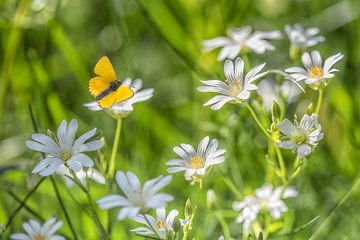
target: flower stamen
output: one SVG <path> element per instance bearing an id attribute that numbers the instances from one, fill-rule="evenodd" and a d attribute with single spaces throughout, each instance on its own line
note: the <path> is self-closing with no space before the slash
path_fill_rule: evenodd
<path id="1" fill-rule="evenodd" d="M 162 228 L 166 228 L 166 222 L 162 220 L 158 220 L 157 222 L 156 220 L 156 228 L 158 229 Z"/>
<path id="2" fill-rule="evenodd" d="M 316 77 L 318 78 L 323 76 L 324 75 L 323 72 L 322 68 L 317 66 L 310 68 L 310 76 L 312 77 Z"/>
<path id="3" fill-rule="evenodd" d="M 191 160 L 192 161 L 191 166 L 192 168 L 197 169 L 202 168 L 204 166 L 204 162 L 201 156 L 194 156 L 196 157 L 192 157 Z"/>
<path id="4" fill-rule="evenodd" d="M 45 240 L 45 237 L 41 234 L 37 234 L 34 236 L 34 240 Z"/>

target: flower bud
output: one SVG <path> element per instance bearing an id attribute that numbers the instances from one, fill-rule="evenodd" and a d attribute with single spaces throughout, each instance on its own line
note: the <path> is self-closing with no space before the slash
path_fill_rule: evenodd
<path id="1" fill-rule="evenodd" d="M 278 123 L 280 120 L 281 113 L 281 109 L 279 105 L 274 101 L 273 101 L 271 110 L 272 118 L 272 122 L 274 123 Z"/>
<path id="2" fill-rule="evenodd" d="M 192 205 L 190 199 L 187 199 L 185 207 L 185 216 L 186 218 L 190 218 L 192 216 L 193 210 Z"/>
<path id="3" fill-rule="evenodd" d="M 217 205 L 217 197 L 215 193 L 212 189 L 211 189 L 207 191 L 207 204 L 208 208 L 214 210 L 212 209 L 216 209 Z"/>
<path id="4" fill-rule="evenodd" d="M 182 227 L 181 224 L 180 219 L 179 221 L 178 217 L 175 217 L 174 221 L 173 222 L 173 229 L 175 233 L 180 231 L 181 227 Z"/>

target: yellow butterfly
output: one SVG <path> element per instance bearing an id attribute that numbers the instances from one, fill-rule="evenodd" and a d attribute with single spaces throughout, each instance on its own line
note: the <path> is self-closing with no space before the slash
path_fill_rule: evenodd
<path id="1" fill-rule="evenodd" d="M 94 72 L 97 76 L 90 79 L 88 83 L 88 89 L 91 95 L 97 100 L 100 107 L 105 109 L 111 107 L 114 103 L 118 103 L 131 98 L 134 94 L 133 90 L 129 86 L 123 85 L 121 81 L 117 80 L 117 76 L 111 63 L 108 57 L 102 56 L 96 64 L 94 68 Z"/>

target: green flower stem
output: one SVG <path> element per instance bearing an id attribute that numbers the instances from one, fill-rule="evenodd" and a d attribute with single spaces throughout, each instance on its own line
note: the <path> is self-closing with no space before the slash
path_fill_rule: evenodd
<path id="1" fill-rule="evenodd" d="M 249 111 L 260 129 L 273 145 L 275 149 L 279 163 L 281 174 L 281 178 L 283 182 L 284 186 L 285 185 L 287 181 L 286 176 L 286 166 L 285 166 L 283 157 L 281 151 L 274 141 L 271 135 L 262 124 L 256 114 L 252 107 L 246 102 L 244 102 L 244 103 L 246 107 Z"/>
<path id="2" fill-rule="evenodd" d="M 120 139 L 122 123 L 122 119 L 119 115 L 117 118 L 117 123 L 115 135 L 113 145 L 110 161 L 108 171 L 108 175 L 111 179 L 114 175 L 116 162 L 116 157 L 118 150 Z"/>
<path id="3" fill-rule="evenodd" d="M 283 185 L 287 185 L 287 173 L 286 168 L 282 154 L 280 149 L 276 146 L 275 145 L 275 149 L 279 163 L 280 169 L 280 176 L 283 182 Z"/>
<path id="4" fill-rule="evenodd" d="M 151 224 L 146 215 L 144 214 L 142 214 L 145 220 L 151 229 L 156 235 L 160 240 L 161 238 L 158 234 L 154 228 Z"/>
<path id="5" fill-rule="evenodd" d="M 317 104 L 315 112 L 317 114 L 319 114 L 321 107 L 321 106 L 323 99 L 323 88 L 319 88 L 319 95 Z"/>
<path id="6" fill-rule="evenodd" d="M 188 239 L 189 236 L 192 229 L 193 220 L 196 214 L 197 209 L 200 202 L 201 195 L 203 187 L 203 179 L 200 179 L 199 182 L 199 192 L 197 202 L 193 209 L 193 212 L 190 218 L 190 222 L 186 225 L 184 227 L 184 235 L 182 239 L 184 240 Z"/>
<path id="7" fill-rule="evenodd" d="M 106 230 L 102 224 L 100 220 L 96 210 L 93 204 L 92 198 L 90 193 L 88 190 L 86 193 L 88 200 L 92 217 L 94 218 L 94 221 L 99 231 L 102 233 L 101 238 L 102 239 L 110 239 L 108 234 Z"/>
<path id="8" fill-rule="evenodd" d="M 221 225 L 224 237 L 225 240 L 230 240 L 231 238 L 229 227 L 226 222 L 224 218 L 220 213 L 221 212 L 215 211 L 215 216 L 220 224 Z"/>
<path id="9" fill-rule="evenodd" d="M 73 177 L 73 182 L 86 194 L 89 204 L 90 208 L 90 212 L 96 226 L 101 234 L 101 239 L 109 239 L 109 236 L 106 230 L 102 224 L 98 215 L 96 209 L 93 204 L 92 198 L 88 187 L 87 189 L 81 182 L 78 178 L 76 174 L 73 170 L 70 170 L 71 173 Z"/>
<path id="10" fill-rule="evenodd" d="M 271 142 L 273 141 L 272 137 L 268 131 L 266 129 L 261 123 L 252 107 L 246 102 L 244 102 L 244 104 L 251 114 L 256 123 L 261 130 L 264 134 Z"/>
<path id="11" fill-rule="evenodd" d="M 51 182 L 55 192 L 57 198 L 60 204 L 64 214 L 67 222 L 69 226 L 73 236 L 74 240 L 77 240 L 78 238 L 76 233 L 69 216 L 67 211 L 65 207 L 65 205 L 61 197 L 59 190 L 53 177 L 51 176 L 50 175 Z"/>
<path id="12" fill-rule="evenodd" d="M 4 227 L 4 229 L 2 233 L 0 235 L 0 239 L 2 239 L 2 237 L 6 230 L 11 224 L 16 216 L 20 211 L 26 204 L 26 202 L 32 195 L 40 186 L 45 179 L 44 177 L 39 180 L 39 181 L 28 193 L 21 202 L 20 204 L 11 215 L 8 219 L 8 221 Z"/>

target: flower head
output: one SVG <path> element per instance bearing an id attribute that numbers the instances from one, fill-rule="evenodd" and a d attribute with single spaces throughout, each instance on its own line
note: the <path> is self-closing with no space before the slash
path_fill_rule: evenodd
<path id="1" fill-rule="evenodd" d="M 54 218 L 51 218 L 48 220 L 42 225 L 36 221 L 35 220 L 31 220 L 23 224 L 23 227 L 26 233 L 15 233 L 11 235 L 11 239 L 14 240 L 65 240 L 65 238 L 59 235 L 55 234 L 57 230 L 61 227 L 63 223 L 62 221 L 58 221 Z"/>
<path id="2" fill-rule="evenodd" d="M 128 86 L 130 86 L 134 93 L 133 97 L 119 103 L 116 103 L 111 106 L 108 110 L 114 115 L 119 115 L 123 117 L 124 117 L 131 113 L 134 109 L 133 104 L 140 102 L 142 102 L 148 100 L 153 96 L 154 90 L 153 88 L 141 89 L 143 84 L 141 79 L 137 79 L 132 82 L 131 78 L 127 78 L 121 83 Z M 94 102 L 87 103 L 83 105 L 92 111 L 99 111 L 104 109 L 100 107 L 96 101 L 92 101 Z"/>
<path id="3" fill-rule="evenodd" d="M 210 109 L 216 110 L 220 109 L 225 104 L 228 102 L 232 102 L 234 103 L 241 102 L 247 100 L 250 96 L 250 91 L 257 90 L 257 86 L 253 82 L 268 73 L 266 72 L 259 73 L 265 65 L 265 63 L 257 66 L 248 72 L 244 79 L 244 61 L 239 57 L 235 60 L 235 64 L 230 60 L 226 60 L 224 66 L 225 82 L 218 80 L 214 80 L 200 81 L 207 86 L 201 86 L 196 89 L 201 92 L 214 92 L 220 94 L 207 101 L 204 106 L 212 105 Z"/>
<path id="4" fill-rule="evenodd" d="M 108 209 L 116 207 L 122 207 L 118 215 L 118 220 L 121 220 L 127 217 L 133 219 L 141 212 L 151 209 L 163 207 L 169 202 L 173 200 L 173 197 L 171 195 L 163 193 L 158 193 L 158 191 L 168 185 L 172 179 L 172 176 L 160 176 L 145 182 L 144 186 L 142 187 L 139 180 L 136 175 L 129 171 L 130 172 L 125 173 L 119 170 L 116 174 L 116 181 L 125 196 L 123 196 L 116 194 L 106 196 L 102 198 L 97 201 L 101 209 Z"/>
<path id="5" fill-rule="evenodd" d="M 105 178 L 100 172 L 93 168 L 89 168 L 85 171 L 83 170 L 76 172 L 75 173 L 77 178 L 84 186 L 86 185 L 86 181 L 87 179 L 91 179 L 100 184 L 105 184 Z M 64 177 L 65 184 L 71 187 L 74 186 L 73 176 L 72 175 L 68 168 L 63 165 L 61 165 L 57 171 L 58 174 Z"/>
<path id="6" fill-rule="evenodd" d="M 295 120 L 294 124 L 287 119 L 284 119 L 277 127 L 282 135 L 283 141 L 277 142 L 278 147 L 285 149 L 289 149 L 296 150 L 299 157 L 303 158 L 311 154 L 312 150 L 318 143 L 322 139 L 324 135 L 321 131 L 321 126 L 318 122 L 316 114 L 309 115 L 305 114 L 299 123 Z"/>
<path id="7" fill-rule="evenodd" d="M 296 22 L 293 26 L 289 25 L 285 25 L 285 31 L 290 41 L 292 47 L 294 47 L 298 49 L 305 50 L 306 48 L 314 46 L 321 42 L 322 42 L 326 39 L 322 36 L 318 35 L 319 33 L 319 29 L 314 27 L 310 28 L 304 29 L 302 25 Z"/>
<path id="8" fill-rule="evenodd" d="M 32 173 L 38 173 L 42 176 L 47 176 L 52 174 L 63 165 L 76 172 L 81 171 L 83 167 L 92 167 L 94 164 L 92 160 L 86 155 L 83 152 L 98 150 L 104 145 L 103 141 L 98 140 L 87 142 L 86 141 L 93 137 L 97 129 L 95 128 L 87 132 L 76 139 L 75 137 L 78 126 L 78 120 L 72 119 L 67 127 L 67 123 L 64 119 L 58 128 L 56 137 L 49 131 L 49 135 L 41 134 L 32 134 L 32 140 L 26 141 L 26 146 L 31 149 L 45 154 L 45 158 L 39 162 L 33 170 Z"/>
<path id="9" fill-rule="evenodd" d="M 207 136 L 201 140 L 198 146 L 198 149 L 196 150 L 189 144 L 182 144 L 179 146 L 174 147 L 173 151 L 181 158 L 179 159 L 174 159 L 167 162 L 167 165 L 173 166 L 167 169 L 168 173 L 173 173 L 181 171 L 185 171 L 185 179 L 190 180 L 195 180 L 204 176 L 207 172 L 207 168 L 220 163 L 224 162 L 225 158 L 223 155 L 226 151 L 223 149 L 218 149 L 218 142 L 216 139 L 212 139 L 209 144 L 209 137 Z"/>
<path id="10" fill-rule="evenodd" d="M 287 206 L 283 200 L 284 199 L 297 196 L 297 191 L 291 187 L 284 189 L 282 187 L 278 187 L 274 189 L 270 184 L 265 184 L 260 188 L 256 189 L 253 195 L 246 196 L 242 201 L 233 203 L 233 209 L 237 211 L 242 211 L 236 219 L 236 223 L 242 223 L 247 232 L 250 228 L 252 223 L 256 220 L 258 215 L 261 211 L 268 212 L 273 218 L 278 219 L 280 218 L 282 213 L 288 210 Z"/>
<path id="11" fill-rule="evenodd" d="M 166 217 L 166 212 L 164 207 L 160 208 L 156 208 L 156 218 L 153 217 L 147 214 L 146 213 L 146 218 L 142 215 L 138 215 L 134 220 L 146 226 L 144 227 L 140 227 L 130 230 L 140 235 L 147 236 L 161 237 L 159 238 L 162 239 L 167 239 L 167 233 L 170 231 L 174 231 L 173 226 L 174 220 L 177 215 L 178 215 L 178 211 L 176 210 L 171 210 L 167 216 Z"/>
<path id="12" fill-rule="evenodd" d="M 232 28 L 227 31 L 227 37 L 217 37 L 203 42 L 203 48 L 205 52 L 213 51 L 213 49 L 221 47 L 221 49 L 218 55 L 218 62 L 227 59 L 234 59 L 239 55 L 241 50 L 245 48 L 254 52 L 258 54 L 262 54 L 269 50 L 275 50 L 275 47 L 266 40 L 271 39 L 278 39 L 282 36 L 279 30 L 271 31 L 257 31 L 252 33 L 251 26 L 245 26 L 241 28 Z"/>
<path id="13" fill-rule="evenodd" d="M 334 77 L 334 72 L 339 71 L 336 69 L 331 69 L 332 66 L 343 58 L 343 54 L 338 53 L 330 57 L 325 60 L 323 65 L 322 60 L 320 53 L 317 51 L 312 51 L 311 55 L 306 51 L 302 56 L 302 62 L 305 67 L 292 67 L 285 69 L 285 72 L 289 73 L 291 77 L 293 77 L 296 81 L 300 81 L 305 80 L 306 85 L 307 83 L 310 87 L 316 90 L 322 87 L 324 87 L 329 83 L 330 79 Z"/>

